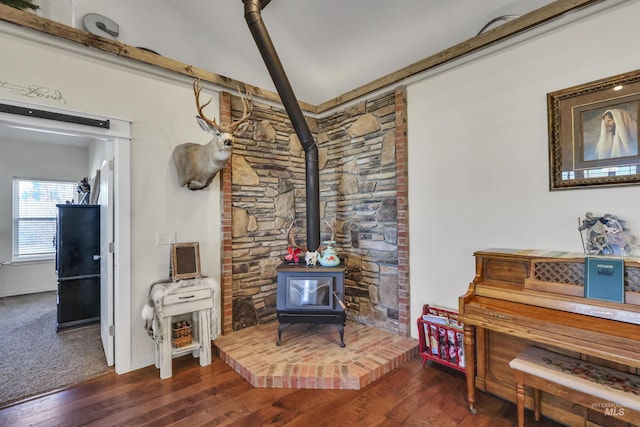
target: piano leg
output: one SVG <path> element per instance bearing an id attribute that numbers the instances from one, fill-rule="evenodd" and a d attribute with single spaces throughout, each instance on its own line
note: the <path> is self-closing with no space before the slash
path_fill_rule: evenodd
<path id="1" fill-rule="evenodd" d="M 470 325 L 464 325 L 464 339 L 465 355 L 466 375 L 467 391 L 469 407 L 472 414 L 476 414 L 478 412 L 474 406 L 475 402 L 475 356 L 476 352 L 475 343 L 475 328 Z"/>
<path id="2" fill-rule="evenodd" d="M 517 411 L 518 427 L 524 427 L 525 402 L 524 372 L 516 370 L 515 375 L 516 391 Z M 536 421 L 539 421 L 539 418 L 536 418 Z"/>
<path id="3" fill-rule="evenodd" d="M 541 418 L 541 390 L 536 388 L 535 390 L 534 388 L 534 417 L 537 422 L 539 422 Z"/>

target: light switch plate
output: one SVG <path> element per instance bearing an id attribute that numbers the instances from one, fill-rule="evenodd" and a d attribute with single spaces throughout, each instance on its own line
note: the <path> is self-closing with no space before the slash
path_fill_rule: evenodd
<path id="1" fill-rule="evenodd" d="M 175 243 L 175 232 L 157 232 L 156 235 L 156 244 L 159 245 L 169 245 Z"/>

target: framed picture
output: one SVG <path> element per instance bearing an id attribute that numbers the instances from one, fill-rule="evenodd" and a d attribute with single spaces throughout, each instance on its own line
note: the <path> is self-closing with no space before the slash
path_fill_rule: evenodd
<path id="1" fill-rule="evenodd" d="M 184 279 L 197 278 L 201 277 L 200 263 L 199 246 L 199 242 L 192 242 L 188 243 L 176 243 L 171 245 L 171 265 L 172 277 L 174 281 Z"/>
<path id="2" fill-rule="evenodd" d="M 553 92 L 547 94 L 550 173 L 550 190 L 629 185 L 640 184 L 640 160 L 638 122 L 640 115 L 640 69 L 631 72 Z"/>

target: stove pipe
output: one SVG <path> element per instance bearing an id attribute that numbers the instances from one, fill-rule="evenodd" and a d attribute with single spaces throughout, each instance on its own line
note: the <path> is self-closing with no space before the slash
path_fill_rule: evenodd
<path id="1" fill-rule="evenodd" d="M 319 172 L 318 149 L 300 108 L 297 100 L 262 19 L 261 14 L 261 9 L 268 4 L 270 0 L 243 0 L 245 12 L 244 16 L 255 41 L 282 101 L 298 137 L 305 152 L 307 229 L 307 247 L 310 252 L 318 249 L 320 245 L 320 220 L 319 197 Z"/>

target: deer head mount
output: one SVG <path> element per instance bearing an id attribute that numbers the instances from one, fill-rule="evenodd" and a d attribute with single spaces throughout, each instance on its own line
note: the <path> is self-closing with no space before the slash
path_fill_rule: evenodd
<path id="1" fill-rule="evenodd" d="M 253 109 L 252 99 L 247 99 L 238 88 L 243 106 L 243 113 L 241 118 L 228 126 L 219 125 L 215 119 L 208 119 L 202 110 L 210 104 L 211 99 L 201 106 L 200 100 L 201 84 L 199 80 L 194 80 L 193 87 L 196 105 L 199 114 L 196 118 L 201 128 L 205 131 L 210 133 L 214 136 L 209 143 L 203 145 L 195 143 L 185 143 L 175 147 L 172 157 L 178 173 L 178 179 L 180 187 L 186 186 L 191 190 L 200 190 L 206 188 L 211 182 L 215 176 L 224 166 L 230 157 L 233 144 L 236 134 L 244 129 L 248 124 L 247 119 L 251 116 Z"/>

